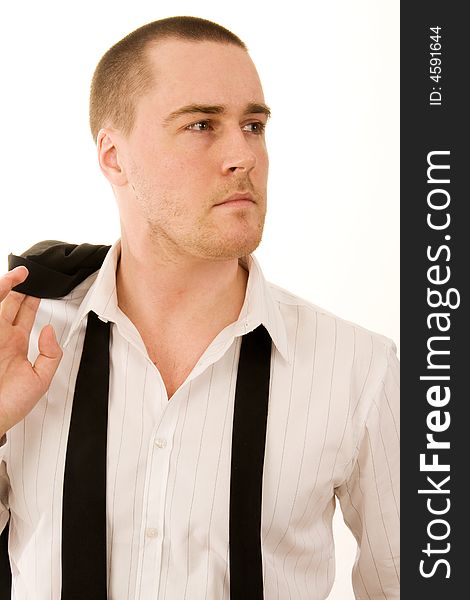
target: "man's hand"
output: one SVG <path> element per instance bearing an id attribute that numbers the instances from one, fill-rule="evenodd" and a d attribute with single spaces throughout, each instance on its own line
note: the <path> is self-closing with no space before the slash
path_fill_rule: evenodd
<path id="1" fill-rule="evenodd" d="M 27 267 L 17 267 L 5 275 L 0 277 L 0 437 L 28 414 L 46 392 L 62 357 L 62 351 L 58 343 L 52 325 L 47 325 L 41 330 L 38 342 L 39 355 L 33 366 L 27 359 L 30 335 L 40 300 L 11 290 L 27 278 L 28 274 Z"/>

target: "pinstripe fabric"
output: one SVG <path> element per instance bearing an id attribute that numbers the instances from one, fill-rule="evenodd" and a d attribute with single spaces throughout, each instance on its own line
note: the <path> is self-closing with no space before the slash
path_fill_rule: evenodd
<path id="1" fill-rule="evenodd" d="M 250 271 L 246 299 L 238 320 L 217 335 L 184 383 L 169 402 L 159 372 L 149 359 L 137 330 L 116 306 L 115 269 L 119 252 L 118 242 L 110 251 L 100 272 L 89 278 L 62 300 L 42 300 L 31 341 L 30 358 L 34 360 L 38 332 L 45 323 L 53 323 L 65 355 L 49 390 L 29 416 L 7 434 L 7 442 L 0 450 L 0 497 L 12 513 L 10 547 L 16 600 L 59 600 L 60 592 L 61 497 L 67 433 L 87 314 L 90 309 L 112 323 L 108 455 L 108 596 L 114 600 L 229 600 L 228 541 L 228 512 L 230 473 L 230 448 L 237 365 L 241 336 L 263 322 L 273 341 L 270 399 L 263 484 L 262 541 L 265 599 L 270 600 L 300 599 L 325 600 L 332 586 L 335 570 L 331 520 L 337 499 L 360 548 L 352 576 L 358 600 L 398 600 L 398 537 L 399 501 L 398 478 L 398 366 L 393 341 L 343 320 L 266 282 L 254 257 L 244 263 Z M 7 516 L 1 506 L 0 529 Z"/>

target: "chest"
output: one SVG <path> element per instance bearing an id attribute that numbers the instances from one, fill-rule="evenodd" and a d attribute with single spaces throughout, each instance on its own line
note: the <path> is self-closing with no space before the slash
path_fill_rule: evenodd
<path id="1" fill-rule="evenodd" d="M 228 511 L 230 483 L 231 441 L 239 346 L 236 341 L 218 361 L 208 362 L 204 370 L 180 388 L 169 403 L 158 372 L 142 354 L 123 345 L 114 348 L 111 357 L 107 484 L 107 508 L 111 558 L 110 590 L 117 599 L 122 590 L 142 588 L 155 590 L 161 572 L 172 587 L 157 597 L 183 597 L 188 576 L 185 570 L 191 556 L 191 573 L 203 573 L 188 584 L 197 597 L 204 597 L 208 571 L 212 599 L 222 597 L 227 566 L 229 531 Z M 296 535 L 303 540 L 316 514 L 322 515 L 331 499 L 330 469 L 320 468 L 319 477 L 301 477 L 302 473 L 318 473 L 319 445 L 324 440 L 312 428 L 314 419 L 305 419 L 308 396 L 303 390 L 290 397 L 282 382 L 291 380 L 274 367 L 272 375 L 275 386 L 270 409 L 263 495 L 264 555 L 274 556 L 282 538 L 288 548 L 293 547 Z M 48 549 L 60 548 L 60 498 L 62 465 L 67 435 L 61 435 L 63 419 L 59 409 L 64 390 L 54 389 L 47 404 L 42 404 L 26 426 L 27 433 L 43 430 L 43 436 L 36 436 L 39 447 L 24 449 L 23 429 L 18 429 L 18 439 L 12 440 L 18 462 L 10 472 L 12 488 L 11 506 L 20 523 L 34 522 L 33 531 L 41 532 L 44 527 L 47 544 L 38 537 L 45 565 L 53 559 Z M 74 374 L 60 372 L 62 387 Z M 307 509 L 309 518 L 301 520 Z M 40 573 L 50 573 L 45 567 Z"/>
<path id="2" fill-rule="evenodd" d="M 169 400 L 186 380 L 212 341 L 212 337 L 203 337 L 199 339 L 193 339 L 180 336 L 169 339 L 160 338 L 157 342 L 149 340 L 145 341 L 148 354 L 151 361 L 158 371 L 164 384 L 167 394 Z"/>

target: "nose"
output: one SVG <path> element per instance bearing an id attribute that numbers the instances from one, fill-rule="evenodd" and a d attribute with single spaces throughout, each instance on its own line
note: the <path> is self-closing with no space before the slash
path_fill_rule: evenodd
<path id="1" fill-rule="evenodd" d="M 257 158 L 256 154 L 251 145 L 248 136 L 251 134 L 246 134 L 239 127 L 230 130 L 225 137 L 223 145 L 221 149 L 223 158 L 222 165 L 222 169 L 225 175 L 231 172 L 244 172 L 248 173 L 256 166 Z"/>

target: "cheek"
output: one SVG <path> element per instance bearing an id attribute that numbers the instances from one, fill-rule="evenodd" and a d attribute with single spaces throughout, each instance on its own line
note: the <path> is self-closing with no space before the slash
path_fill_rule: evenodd
<path id="1" fill-rule="evenodd" d="M 267 149 L 266 142 L 264 138 L 254 138 L 252 143 L 251 148 L 257 158 L 257 165 L 261 168 L 267 169 L 269 161 Z"/>
<path id="2" fill-rule="evenodd" d="M 154 155 L 150 160 L 147 158 L 144 169 L 148 180 L 152 182 L 153 187 L 162 191 L 164 190 L 168 192 L 181 191 L 182 186 L 186 187 L 197 173 L 198 167 L 198 163 L 196 159 L 186 154 L 178 154 L 159 150 L 161 151 Z"/>
<path id="3" fill-rule="evenodd" d="M 210 162 L 211 153 L 206 139 L 202 136 L 192 135 L 194 136 L 187 136 L 185 140 L 181 140 L 162 152 L 161 151 L 163 163 L 168 172 L 186 173 L 192 173 L 202 169 Z"/>
<path id="4" fill-rule="evenodd" d="M 260 181 L 267 180 L 267 178 L 269 167 L 269 159 L 266 151 L 259 151 L 257 154 L 257 159 L 255 172 L 257 177 Z"/>
<path id="5" fill-rule="evenodd" d="M 266 151 L 265 151 L 261 153 L 260 160 L 260 165 L 261 165 L 263 169 L 267 171 L 269 167 L 269 159 L 268 155 Z"/>

